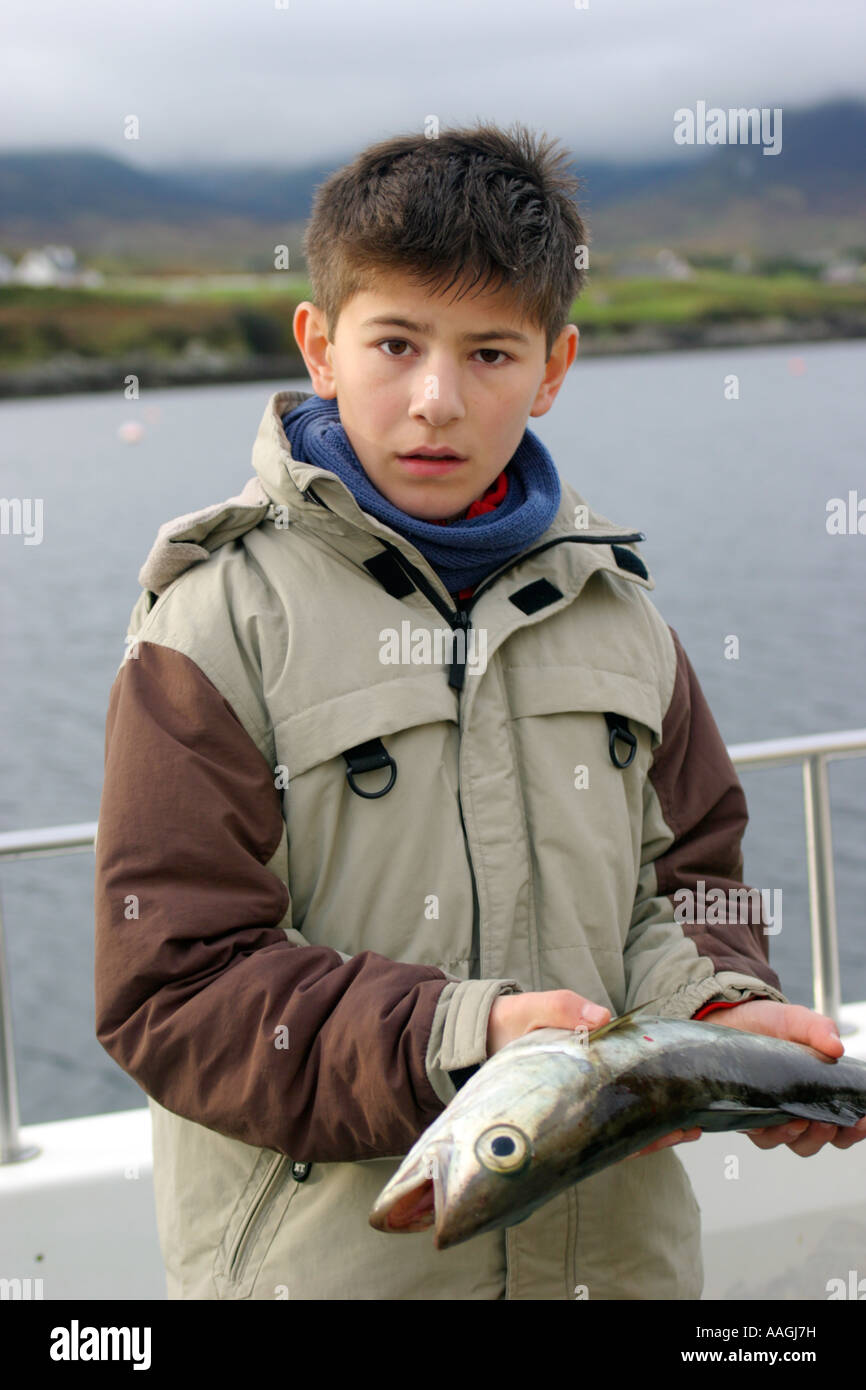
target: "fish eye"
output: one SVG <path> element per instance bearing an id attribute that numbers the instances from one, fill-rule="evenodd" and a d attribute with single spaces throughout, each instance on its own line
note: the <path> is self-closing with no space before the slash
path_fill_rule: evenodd
<path id="1" fill-rule="evenodd" d="M 532 1153 L 531 1145 L 525 1134 L 513 1125 L 501 1124 L 492 1127 L 481 1134 L 475 1144 L 476 1155 L 483 1166 L 491 1171 L 505 1173 L 514 1173 L 523 1168 L 530 1158 Z"/>

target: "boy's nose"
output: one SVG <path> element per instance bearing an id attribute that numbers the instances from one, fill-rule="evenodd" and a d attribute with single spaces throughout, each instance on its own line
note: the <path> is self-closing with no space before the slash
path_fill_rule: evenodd
<path id="1" fill-rule="evenodd" d="M 439 363 L 432 365 L 428 363 L 425 370 L 421 371 L 414 382 L 410 410 L 415 418 L 422 418 L 430 424 L 438 427 L 465 417 L 465 406 L 456 368 L 450 365 Z"/>

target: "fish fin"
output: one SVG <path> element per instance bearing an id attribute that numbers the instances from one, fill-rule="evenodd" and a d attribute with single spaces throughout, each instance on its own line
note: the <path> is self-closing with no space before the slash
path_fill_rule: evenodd
<path id="1" fill-rule="evenodd" d="M 864 1108 L 855 1106 L 841 1097 L 836 1097 L 801 1103 L 786 1103 L 785 1108 L 789 1116 L 838 1125 L 845 1127 L 856 1125 L 864 1116 Z"/>
<path id="2" fill-rule="evenodd" d="M 791 1102 L 775 1108 L 745 1107 L 733 1101 L 714 1101 L 709 1103 L 706 1109 L 691 1116 L 689 1127 L 698 1127 L 711 1133 L 778 1125 L 799 1118 L 845 1126 L 854 1126 L 863 1116 L 862 1112 L 841 1098 L 822 1101 Z"/>
<path id="3" fill-rule="evenodd" d="M 688 1122 L 680 1127 L 687 1128 L 699 1128 L 708 1132 L 723 1132 L 778 1125 L 791 1119 L 791 1115 L 779 1109 L 753 1107 L 749 1108 L 734 1102 L 710 1102 L 706 1109 L 689 1116 Z"/>
<path id="4" fill-rule="evenodd" d="M 646 1013 L 656 1004 L 662 1002 L 664 995 L 655 999 L 648 1001 L 625 1013 L 610 1020 L 605 1024 L 589 1032 L 587 1041 L 590 1042 L 629 1023 L 639 1015 Z"/>

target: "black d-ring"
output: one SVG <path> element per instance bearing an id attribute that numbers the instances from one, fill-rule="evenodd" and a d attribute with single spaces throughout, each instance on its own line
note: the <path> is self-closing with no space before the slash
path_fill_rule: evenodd
<path id="1" fill-rule="evenodd" d="M 612 763 L 617 767 L 623 769 L 628 767 L 634 759 L 636 753 L 637 737 L 630 731 L 627 719 L 623 716 L 611 712 L 604 715 L 609 729 L 609 751 Z M 630 746 L 630 752 L 624 763 L 619 760 L 615 746 L 617 738 L 620 738 Z"/>
<path id="2" fill-rule="evenodd" d="M 342 754 L 347 763 L 347 780 L 353 792 L 366 799 L 376 799 L 390 791 L 396 781 L 397 769 L 396 763 L 385 748 L 381 740 L 377 738 L 358 745 Z M 377 791 L 364 791 L 354 782 L 354 775 L 386 766 L 390 767 L 390 778 L 386 786 Z"/>

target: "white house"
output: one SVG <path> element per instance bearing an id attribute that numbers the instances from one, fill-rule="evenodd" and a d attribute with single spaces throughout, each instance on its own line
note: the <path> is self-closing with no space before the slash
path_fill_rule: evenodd
<path id="1" fill-rule="evenodd" d="M 97 287 L 103 283 L 104 278 L 100 272 L 93 270 L 83 270 L 78 267 L 75 249 L 68 246 L 46 245 L 38 249 L 32 248 L 26 251 L 8 278 L 17 283 L 38 287 L 58 286 Z"/>

